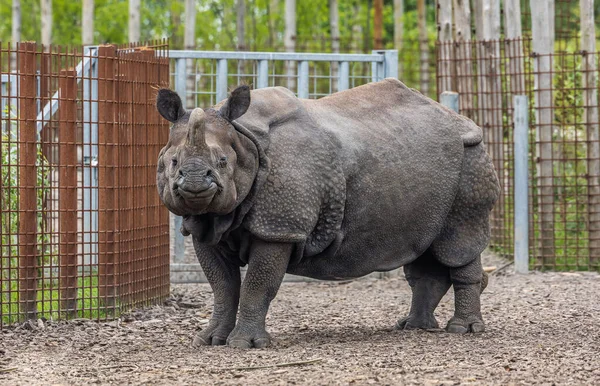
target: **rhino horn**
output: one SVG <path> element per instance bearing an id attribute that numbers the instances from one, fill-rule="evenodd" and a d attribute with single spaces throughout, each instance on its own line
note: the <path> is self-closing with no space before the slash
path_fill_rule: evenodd
<path id="1" fill-rule="evenodd" d="M 203 147 L 205 144 L 205 123 L 206 115 L 203 109 L 199 108 L 195 108 L 191 113 L 188 125 L 188 134 L 187 141 L 190 146 L 197 147 Z"/>

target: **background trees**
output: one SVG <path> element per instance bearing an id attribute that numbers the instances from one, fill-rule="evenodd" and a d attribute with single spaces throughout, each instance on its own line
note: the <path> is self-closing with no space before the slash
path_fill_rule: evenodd
<path id="1" fill-rule="evenodd" d="M 195 29 L 196 48 L 205 49 L 234 50 L 242 46 L 249 50 L 284 50 L 285 12 L 286 0 L 244 0 L 245 14 L 243 20 L 237 20 L 242 1 L 234 0 L 196 0 L 197 19 Z M 83 44 L 82 30 L 84 23 L 89 34 L 90 24 L 82 22 L 84 16 L 93 12 L 93 43 L 127 43 L 129 31 L 129 0 L 84 0 L 80 1 L 64 0 L 14 0 L 22 11 L 21 24 L 21 40 L 41 41 L 42 27 L 42 4 L 51 4 L 52 16 L 52 44 Z M 296 0 L 296 49 L 303 50 L 311 49 L 332 50 L 331 37 L 338 31 L 330 26 L 330 4 L 337 3 L 339 19 L 339 41 L 340 51 L 370 51 L 373 47 L 374 1 L 354 0 L 322 1 Z M 140 3 L 139 11 L 140 29 L 139 36 L 141 40 L 169 38 L 173 48 L 184 49 L 185 0 L 157 0 L 136 2 Z M 394 48 L 394 0 L 384 0 L 383 5 L 383 19 L 382 42 L 385 48 Z M 405 39 L 416 38 L 416 18 L 417 0 L 405 0 L 403 14 L 396 13 L 396 19 L 405 23 Z M 0 0 L 0 41 L 11 41 L 13 0 L 5 0 Z M 435 4 L 431 0 L 426 2 L 430 34 L 435 35 Z M 245 27 L 244 42 L 240 42 L 236 26 L 243 22 Z M 90 12 L 88 5 L 94 8 Z"/>

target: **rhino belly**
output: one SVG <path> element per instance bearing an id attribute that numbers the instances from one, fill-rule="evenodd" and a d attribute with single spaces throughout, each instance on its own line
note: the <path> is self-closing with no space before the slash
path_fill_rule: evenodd
<path id="1" fill-rule="evenodd" d="M 363 276 L 375 271 L 388 271 L 410 263 L 426 250 L 440 232 L 457 193 L 464 148 L 460 137 L 428 142 L 415 136 L 406 138 L 367 144 L 357 158 L 346 158 L 343 162 L 346 172 L 346 199 L 341 230 L 332 244 L 336 246 L 313 256 L 306 256 L 290 273 L 322 279 L 343 279 Z"/>

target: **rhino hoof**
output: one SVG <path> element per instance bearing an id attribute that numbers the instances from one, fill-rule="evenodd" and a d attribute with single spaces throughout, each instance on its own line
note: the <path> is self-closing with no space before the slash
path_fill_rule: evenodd
<path id="1" fill-rule="evenodd" d="M 476 321 L 471 323 L 464 323 L 456 321 L 450 321 L 445 329 L 449 333 L 456 333 L 460 334 L 471 333 L 481 333 L 485 331 L 485 327 L 484 323 L 480 321 Z"/>
<path id="2" fill-rule="evenodd" d="M 230 340 L 227 344 L 231 347 L 243 349 L 248 349 L 253 347 L 251 342 L 245 340 L 239 339 L 235 339 L 237 340 Z"/>
<path id="3" fill-rule="evenodd" d="M 192 342 L 193 347 L 208 346 L 213 345 L 211 346 L 224 345 L 226 344 L 226 339 L 215 336 L 204 337 L 200 335 L 198 335 L 194 338 L 193 343 Z"/>
<path id="4" fill-rule="evenodd" d="M 227 344 L 231 347 L 246 349 L 253 348 L 265 348 L 269 346 L 271 342 L 269 334 L 262 328 L 255 329 L 251 328 L 244 331 L 243 329 L 236 327 L 229 336 L 227 340 Z"/>
<path id="5" fill-rule="evenodd" d="M 416 329 L 433 330 L 439 329 L 438 323 L 433 315 L 426 317 L 415 317 L 410 315 L 399 320 L 396 324 L 395 328 L 401 330 L 412 330 Z"/>

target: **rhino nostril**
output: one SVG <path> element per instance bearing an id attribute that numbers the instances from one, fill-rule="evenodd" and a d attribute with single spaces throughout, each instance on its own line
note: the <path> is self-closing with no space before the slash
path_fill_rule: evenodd
<path id="1" fill-rule="evenodd" d="M 211 177 L 213 174 L 212 170 L 210 168 L 208 171 L 207 169 L 206 175 L 207 177 Z"/>
<path id="2" fill-rule="evenodd" d="M 183 170 L 180 169 L 179 172 L 178 171 L 180 177 L 184 177 L 184 173 Z"/>

